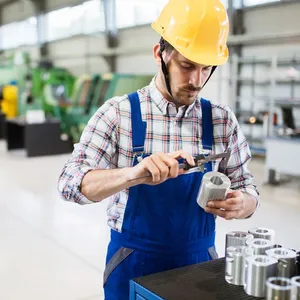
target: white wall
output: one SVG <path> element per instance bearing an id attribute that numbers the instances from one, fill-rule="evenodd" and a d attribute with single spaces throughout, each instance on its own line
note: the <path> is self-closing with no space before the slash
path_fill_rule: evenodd
<path id="1" fill-rule="evenodd" d="M 16 21 L 20 21 L 35 15 L 35 12 L 34 7 L 31 1 L 18 1 L 4 7 L 2 13 L 2 23 L 5 24 L 10 23 Z"/>
<path id="2" fill-rule="evenodd" d="M 159 41 L 159 37 L 154 30 L 151 29 L 150 25 L 146 25 L 133 28 L 122 29 L 120 32 L 120 48 L 125 50 L 120 51 L 125 53 L 118 56 L 117 63 L 117 71 L 121 73 L 126 73 L 131 72 L 139 74 L 155 74 L 157 69 L 154 61 L 153 54 L 153 46 Z"/>
<path id="3" fill-rule="evenodd" d="M 250 8 L 245 11 L 244 18 L 244 25 L 246 29 L 246 34 L 253 35 L 260 35 L 264 34 L 267 38 L 268 35 L 286 35 L 292 33 L 300 33 L 300 2 L 295 2 L 282 4 Z M 275 43 L 267 45 L 259 45 L 247 46 L 243 48 L 243 55 L 248 57 L 253 56 L 268 57 L 275 54 L 284 57 L 289 57 L 298 53 L 300 53 L 300 38 L 288 41 Z"/>
<path id="4" fill-rule="evenodd" d="M 300 12 L 300 2 L 294 2 L 290 3 L 286 2 L 286 3 L 275 4 L 258 7 L 248 8 L 245 12 L 244 18 L 246 33 L 252 34 L 250 33 L 258 34 L 263 33 L 267 34 L 272 33 L 282 33 L 300 30 L 300 20 L 299 16 Z"/>
<path id="5" fill-rule="evenodd" d="M 67 68 L 76 75 L 79 75 L 83 73 L 89 73 L 89 74 L 109 72 L 109 67 L 107 63 L 99 53 L 103 52 L 106 48 L 105 40 L 104 36 L 101 35 L 97 37 L 93 37 L 79 36 L 64 40 L 58 41 L 53 42 L 49 44 L 49 50 L 50 56 L 54 58 L 54 64 L 58 66 Z"/>

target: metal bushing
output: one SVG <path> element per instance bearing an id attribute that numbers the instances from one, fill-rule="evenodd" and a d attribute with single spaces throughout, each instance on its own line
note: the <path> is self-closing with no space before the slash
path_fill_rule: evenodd
<path id="1" fill-rule="evenodd" d="M 255 256 L 250 256 L 246 258 L 245 267 L 245 280 L 244 289 L 247 294 L 256 297 L 265 297 L 266 293 L 266 280 L 270 277 L 275 277 L 277 268 L 277 260 L 272 257 L 264 255 L 253 255 Z"/>
<path id="2" fill-rule="evenodd" d="M 247 240 L 246 243 L 249 248 L 253 248 L 254 252 L 254 255 L 265 255 L 267 250 L 271 249 L 273 247 L 273 243 L 269 240 L 264 239 L 260 238 L 253 238 L 255 239 Z"/>
<path id="3" fill-rule="evenodd" d="M 272 229 L 261 227 L 256 227 L 258 228 L 253 228 L 248 230 L 248 232 L 252 234 L 254 237 L 255 238 L 261 238 L 269 240 L 274 244 L 275 244 L 275 231 Z"/>
<path id="4" fill-rule="evenodd" d="M 231 231 L 226 234 L 225 247 L 225 251 L 228 247 L 243 246 L 247 246 L 246 241 L 254 238 L 253 235 L 248 233 L 249 232 L 237 231 Z M 225 252 L 226 254 L 226 251 Z"/>
<path id="5" fill-rule="evenodd" d="M 245 246 L 237 246 L 233 247 L 228 247 L 226 252 L 225 267 L 225 280 L 230 284 L 243 286 L 244 284 L 245 272 L 245 261 L 246 257 L 253 255 L 253 250 Z"/>
<path id="6" fill-rule="evenodd" d="M 266 251 L 266 255 L 271 256 L 277 259 L 278 260 L 277 271 L 277 276 L 279 277 L 283 277 L 290 278 L 296 275 L 296 252 L 293 250 L 285 248 L 274 248 Z"/>
<path id="7" fill-rule="evenodd" d="M 291 282 L 294 288 L 294 300 L 300 300 L 300 276 L 296 276 L 291 278 Z"/>
<path id="8" fill-rule="evenodd" d="M 293 300 L 293 286 L 290 279 L 283 277 L 271 277 L 267 279 L 266 284 L 266 299 L 269 300 Z"/>

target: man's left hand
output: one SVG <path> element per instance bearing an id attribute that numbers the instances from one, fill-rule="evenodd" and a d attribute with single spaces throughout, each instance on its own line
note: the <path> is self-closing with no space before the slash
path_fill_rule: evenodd
<path id="1" fill-rule="evenodd" d="M 214 214 L 228 220 L 244 218 L 253 213 L 255 209 L 256 205 L 256 200 L 249 195 L 237 190 L 229 190 L 225 200 L 219 200 L 209 201 L 205 210 L 208 213 Z M 253 204 L 255 200 L 255 205 Z M 249 208 L 248 206 L 249 203 Z"/>

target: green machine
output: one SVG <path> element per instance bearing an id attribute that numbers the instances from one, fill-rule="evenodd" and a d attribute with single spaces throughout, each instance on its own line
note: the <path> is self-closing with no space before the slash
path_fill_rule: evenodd
<path id="1" fill-rule="evenodd" d="M 85 87 L 89 86 L 88 87 L 88 91 L 86 92 L 86 96 L 85 100 L 81 95 L 80 97 L 82 100 L 76 106 L 72 107 L 68 110 L 68 114 L 65 116 L 64 121 L 68 135 L 72 138 L 74 142 L 78 142 L 84 128 L 92 116 L 101 105 L 97 107 L 97 103 L 95 99 L 99 98 L 104 99 L 104 96 L 111 81 L 111 74 L 95 74 L 91 79 L 88 86 L 86 83 Z M 83 87 L 82 92 L 85 90 Z"/>
<path id="2" fill-rule="evenodd" d="M 68 108 L 66 113 L 63 117 L 62 121 L 64 125 L 64 130 L 67 135 L 74 140 L 79 140 L 78 124 L 87 114 L 88 101 L 92 98 L 95 89 L 97 85 L 97 79 L 101 76 L 97 75 L 92 78 L 88 75 L 81 75 L 77 80 L 74 86 L 73 94 L 71 100 L 72 106 Z"/>
<path id="3" fill-rule="evenodd" d="M 122 96 L 131 93 L 148 85 L 154 76 L 150 75 L 143 75 L 125 74 L 121 74 L 114 73 L 110 74 L 106 74 L 102 75 L 102 80 L 96 89 L 88 111 L 88 116 L 89 118 L 109 99 L 116 96 Z"/>
<path id="4" fill-rule="evenodd" d="M 107 74 L 97 74 L 92 78 L 90 86 L 84 106 L 82 106 L 78 109 L 74 110 L 73 108 L 69 110 L 67 116 L 63 119 L 67 124 L 69 133 L 72 137 L 74 142 L 78 142 L 81 134 L 85 126 L 96 111 L 109 99 L 116 96 L 120 96 L 131 93 L 149 84 L 153 77 L 153 75 L 139 75 L 127 74 L 109 73 Z"/>
<path id="5" fill-rule="evenodd" d="M 72 94 L 72 90 L 75 82 L 75 78 L 68 70 L 63 68 L 51 67 L 47 68 L 48 67 L 41 67 L 32 69 L 30 74 L 27 80 L 32 80 L 32 96 L 34 100 L 39 103 L 40 107 L 45 113 L 46 116 L 50 116 L 55 117 L 61 119 L 66 112 L 67 108 L 72 105 L 70 98 Z"/>

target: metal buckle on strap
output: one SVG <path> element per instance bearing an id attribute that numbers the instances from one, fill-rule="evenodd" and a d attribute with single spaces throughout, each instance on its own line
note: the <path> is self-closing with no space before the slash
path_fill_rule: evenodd
<path id="1" fill-rule="evenodd" d="M 142 147 L 133 147 L 133 152 L 135 153 L 135 157 L 139 163 L 140 162 L 141 162 L 143 158 L 144 150 L 144 146 L 140 146 Z"/>
<path id="2" fill-rule="evenodd" d="M 144 159 L 143 158 L 144 151 L 138 151 L 140 152 L 136 152 L 135 155 L 136 158 L 138 162 L 140 162 Z"/>

